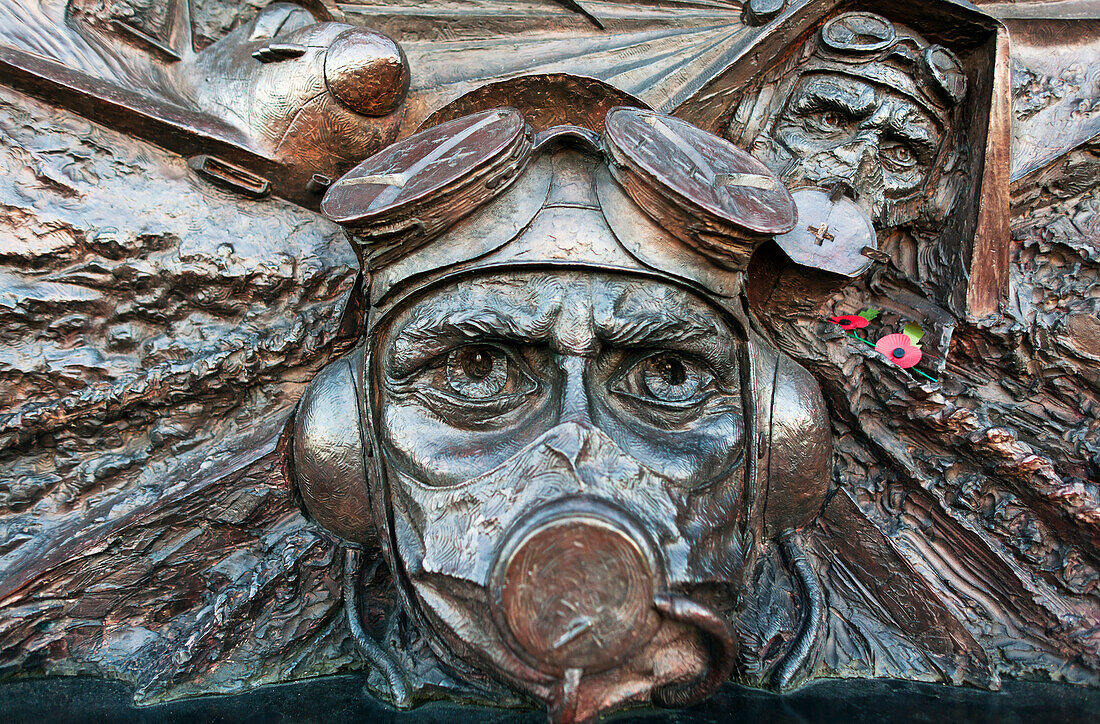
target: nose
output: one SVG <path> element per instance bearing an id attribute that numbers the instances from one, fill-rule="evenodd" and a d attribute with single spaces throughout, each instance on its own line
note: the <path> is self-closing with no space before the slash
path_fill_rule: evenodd
<path id="1" fill-rule="evenodd" d="M 336 38 L 326 52 L 324 64 L 325 82 L 330 92 L 342 103 L 358 113 L 374 117 L 387 115 L 397 109 L 406 96 L 410 80 L 408 63 L 400 47 L 390 37 L 378 32 L 355 28 L 347 31 Z"/>
<path id="2" fill-rule="evenodd" d="M 881 133 L 873 129 L 862 129 L 851 142 L 835 149 L 833 153 L 846 170 L 837 176 L 837 180 L 850 185 L 855 192 L 854 197 L 867 214 L 873 218 L 877 218 L 882 199 L 883 173 L 879 152 Z"/>
<path id="3" fill-rule="evenodd" d="M 573 355 L 562 355 L 559 364 L 563 378 L 560 409 L 559 423 L 574 423 L 585 426 L 592 426 L 591 407 L 586 381 L 586 359 L 582 357 Z"/>
<path id="4" fill-rule="evenodd" d="M 861 130 L 851 141 L 834 149 L 833 153 L 843 164 L 854 172 L 861 173 L 867 164 L 876 162 L 880 143 L 880 134 L 873 130 Z"/>

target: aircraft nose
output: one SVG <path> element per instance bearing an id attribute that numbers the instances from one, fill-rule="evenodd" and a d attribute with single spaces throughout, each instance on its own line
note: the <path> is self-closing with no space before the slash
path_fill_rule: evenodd
<path id="1" fill-rule="evenodd" d="M 336 38 L 326 52 L 324 67 L 326 85 L 335 98 L 356 112 L 370 116 L 384 116 L 396 110 L 405 98 L 409 85 L 410 74 L 407 59 L 398 44 L 387 36 L 376 31 L 355 28 L 347 31 Z"/>

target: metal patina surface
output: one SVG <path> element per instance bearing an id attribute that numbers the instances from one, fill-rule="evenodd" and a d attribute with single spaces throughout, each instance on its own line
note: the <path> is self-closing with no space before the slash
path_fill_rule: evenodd
<path id="1" fill-rule="evenodd" d="M 790 715 L 812 720 L 1086 720 L 1100 685 L 1100 221 L 1096 64 L 1100 11 L 1092 2 L 919 3 L 818 0 L 502 0 L 498 2 L 371 0 L 0 0 L 0 438 L 0 698 L 27 720 L 222 718 L 593 721 L 655 706 L 698 721 Z"/>

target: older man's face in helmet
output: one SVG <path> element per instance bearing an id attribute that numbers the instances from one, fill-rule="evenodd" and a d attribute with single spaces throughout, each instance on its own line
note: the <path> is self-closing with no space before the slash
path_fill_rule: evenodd
<path id="1" fill-rule="evenodd" d="M 830 188 L 839 183 L 849 184 L 855 192 L 859 203 L 880 228 L 899 225 L 915 219 L 918 204 L 911 202 L 920 195 L 935 167 L 945 123 L 907 95 L 864 79 L 837 73 L 823 72 L 804 75 L 794 89 L 771 135 L 792 158 L 783 178 L 792 187 L 805 185 Z"/>

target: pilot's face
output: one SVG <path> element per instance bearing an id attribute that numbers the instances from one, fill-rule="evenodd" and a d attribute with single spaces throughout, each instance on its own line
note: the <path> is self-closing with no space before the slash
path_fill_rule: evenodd
<path id="1" fill-rule="evenodd" d="M 736 338 L 710 306 L 689 293 L 659 282 L 583 272 L 521 273 L 460 281 L 410 306 L 389 327 L 383 343 L 383 435 L 391 463 L 427 484 L 441 486 L 460 484 L 496 467 L 556 426 L 570 422 L 600 430 L 630 456 L 687 489 L 727 476 L 740 459 L 743 430 Z"/>
<path id="2" fill-rule="evenodd" d="M 834 73 L 804 75 L 794 90 L 772 134 L 794 157 L 794 162 L 784 175 L 784 181 L 793 186 L 810 185 L 829 189 L 838 182 L 847 182 L 857 193 L 857 201 L 880 227 L 892 226 L 912 219 L 898 217 L 897 203 L 920 193 L 935 165 L 943 131 L 942 123 L 906 95 L 855 77 Z"/>
<path id="3" fill-rule="evenodd" d="M 715 663 L 704 630 L 653 603 L 668 591 L 682 593 L 711 582 L 737 583 L 747 562 L 743 470 L 745 438 L 740 341 L 718 310 L 692 294 L 662 282 L 586 271 L 513 272 L 464 279 L 432 291 L 397 312 L 375 339 L 373 373 L 379 383 L 377 424 L 391 500 L 396 564 L 438 645 L 477 670 L 488 671 L 552 706 L 599 710 L 627 701 L 648 701 L 655 688 L 689 682 Z"/>

